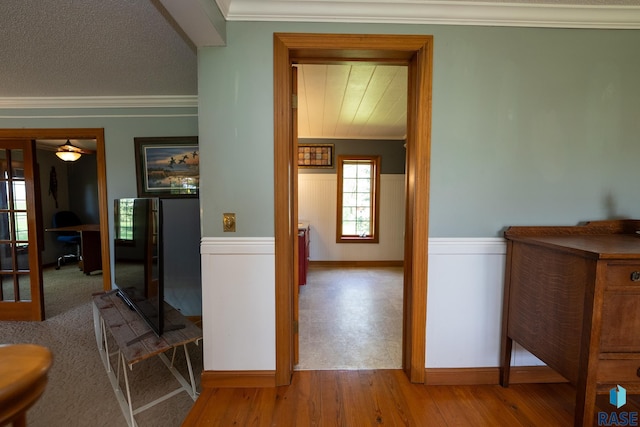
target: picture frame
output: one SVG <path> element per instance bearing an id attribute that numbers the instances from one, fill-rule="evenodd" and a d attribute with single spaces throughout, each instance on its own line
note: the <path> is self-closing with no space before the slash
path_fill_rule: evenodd
<path id="1" fill-rule="evenodd" d="M 134 137 L 138 197 L 181 198 L 193 198 L 198 197 L 199 187 L 199 149 L 197 136 L 187 136 L 185 137 Z"/>
<path id="2" fill-rule="evenodd" d="M 298 144 L 298 159 L 297 163 L 299 168 L 334 168 L 334 163 L 335 153 L 334 144 Z"/>

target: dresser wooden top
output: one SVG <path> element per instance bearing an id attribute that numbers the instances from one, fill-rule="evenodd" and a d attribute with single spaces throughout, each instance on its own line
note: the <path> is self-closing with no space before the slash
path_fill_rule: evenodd
<path id="1" fill-rule="evenodd" d="M 556 236 L 514 237 L 510 240 L 527 242 L 529 243 L 551 247 L 558 250 L 562 250 L 572 252 L 588 257 L 593 257 L 601 259 L 640 259 L 640 235 L 577 235 L 575 236 Z"/>
<path id="2" fill-rule="evenodd" d="M 575 226 L 522 226 L 510 227 L 503 233 L 508 240 L 519 241 L 542 246 L 546 246 L 558 250 L 572 252 L 582 256 L 601 259 L 640 259 L 640 234 L 636 233 L 640 228 L 640 220 L 612 220 L 610 221 L 595 221 Z"/>

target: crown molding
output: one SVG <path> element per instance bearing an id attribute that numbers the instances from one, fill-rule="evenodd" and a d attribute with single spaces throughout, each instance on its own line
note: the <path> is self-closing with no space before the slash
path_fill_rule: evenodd
<path id="1" fill-rule="evenodd" d="M 269 21 L 324 22 L 424 24 L 530 27 L 614 29 L 640 29 L 640 6 L 622 6 L 513 3 L 501 3 L 458 1 L 453 2 L 408 0 L 401 2 L 384 2 L 380 0 L 346 1 L 324 0 L 301 0 L 297 1 L 277 0 L 231 0 L 224 5 L 223 12 L 227 21 Z"/>
<path id="2" fill-rule="evenodd" d="M 0 109 L 40 109 L 44 108 L 53 109 L 96 108 L 198 108 L 198 97 L 194 95 L 179 95 L 177 96 L 114 96 L 60 97 L 0 97 Z"/>

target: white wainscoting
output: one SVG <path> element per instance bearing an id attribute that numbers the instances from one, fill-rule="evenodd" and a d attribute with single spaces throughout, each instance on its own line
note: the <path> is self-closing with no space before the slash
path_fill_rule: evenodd
<path id="1" fill-rule="evenodd" d="M 429 238 L 429 247 L 427 321 L 427 354 L 426 367 L 431 368 L 492 367 L 499 366 L 504 271 L 506 255 L 506 244 L 503 238 Z M 512 366 L 525 366 L 542 365 L 543 363 L 519 346 L 515 344 L 512 359 Z"/>
<path id="2" fill-rule="evenodd" d="M 336 243 L 337 176 L 333 174 L 298 174 L 298 215 L 301 220 L 308 221 L 311 227 L 310 240 L 310 261 L 361 261 L 402 260 L 404 247 L 405 183 L 405 175 L 389 174 L 381 175 L 380 202 L 380 240 L 378 244 Z"/>
<path id="3" fill-rule="evenodd" d="M 211 371 L 264 370 L 275 370 L 275 238 L 203 238 L 201 244 L 203 315 L 203 333 L 204 369 Z"/>
<path id="4" fill-rule="evenodd" d="M 427 368 L 497 367 L 499 362 L 504 270 L 506 245 L 502 238 L 430 238 L 429 243 L 429 274 L 427 314 Z M 275 262 L 273 238 L 203 238 L 201 247 L 203 299 L 204 369 L 212 371 L 263 370 L 275 370 Z M 516 345 L 511 365 L 518 366 L 542 365 L 539 360 Z"/>

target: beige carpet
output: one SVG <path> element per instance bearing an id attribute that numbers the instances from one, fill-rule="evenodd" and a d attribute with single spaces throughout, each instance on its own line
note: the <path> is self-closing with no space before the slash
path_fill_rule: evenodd
<path id="1" fill-rule="evenodd" d="M 100 274 L 88 276 L 83 274 L 73 265 L 67 265 L 60 270 L 46 269 L 44 273 L 44 287 L 46 320 L 42 322 L 0 322 L 0 344 L 32 343 L 46 346 L 53 352 L 54 362 L 49 375 L 49 382 L 43 396 L 26 414 L 29 427 L 65 427 L 72 426 L 111 427 L 128 426 L 99 356 L 94 333 L 91 294 L 102 291 L 102 278 Z M 135 365 L 129 375 L 132 391 L 133 407 L 137 408 L 178 387 L 178 383 L 158 358 L 154 357 Z M 134 417 L 140 427 L 180 426 L 194 403 L 186 392 L 182 392 Z M 202 356 L 201 347 L 190 344 L 189 349 L 198 386 L 202 369 Z M 188 379 L 183 352 L 179 351 L 176 357 L 176 368 Z"/>

